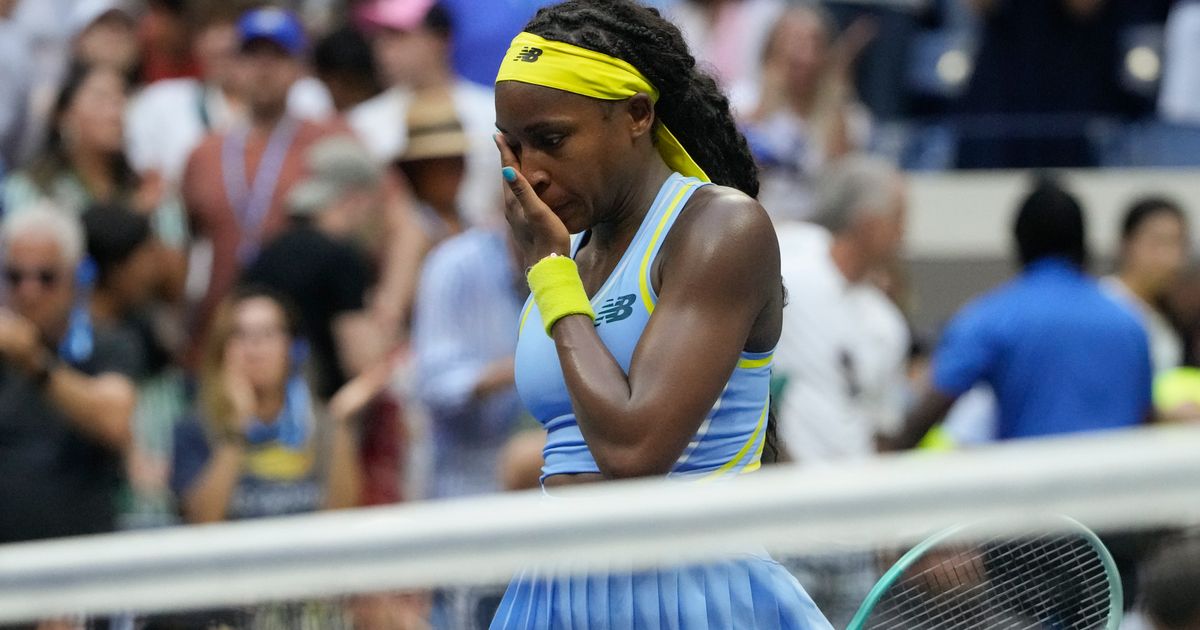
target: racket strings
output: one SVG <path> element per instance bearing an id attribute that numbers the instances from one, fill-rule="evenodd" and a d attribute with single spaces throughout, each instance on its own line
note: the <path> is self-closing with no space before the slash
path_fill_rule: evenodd
<path id="1" fill-rule="evenodd" d="M 883 600 L 877 607 L 881 614 L 881 627 L 887 627 L 903 619 L 920 621 L 929 627 L 946 627 L 967 621 L 967 617 L 978 616 L 998 607 L 998 601 L 1004 592 L 1003 583 L 989 584 L 983 550 L 995 546 L 1000 539 L 994 538 L 976 547 L 958 546 L 941 549 L 928 556 L 944 558 L 931 566 L 900 581 L 893 588 L 893 595 Z M 991 588 L 995 597 L 991 600 L 985 599 L 986 588 Z M 1011 552 L 999 555 L 998 560 L 1002 560 Z"/>
<path id="2" fill-rule="evenodd" d="M 1104 563 L 1098 552 L 1084 538 L 1050 534 L 1012 538 L 992 538 L 975 545 L 949 544 L 931 550 L 891 587 L 876 605 L 865 627 L 901 630 L 922 630 L 967 628 L 1049 630 L 1088 630 L 1104 628 L 1109 617 L 1110 585 Z"/>

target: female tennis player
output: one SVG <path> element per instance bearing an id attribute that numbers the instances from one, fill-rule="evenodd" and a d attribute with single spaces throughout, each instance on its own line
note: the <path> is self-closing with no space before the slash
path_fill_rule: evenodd
<path id="1" fill-rule="evenodd" d="M 527 259 L 531 298 L 522 313 L 516 363 L 516 385 L 526 405 L 548 430 L 543 479 L 545 487 L 643 475 L 705 480 L 737 475 L 758 469 L 766 440 L 771 353 L 780 335 L 783 300 L 778 245 L 769 218 L 754 199 L 758 186 L 753 161 L 714 80 L 698 71 L 678 29 L 651 10 L 628 0 L 575 0 L 542 10 L 513 41 L 497 76 L 496 107 L 509 223 Z M 633 573 L 569 577 L 524 573 L 511 583 L 491 628 L 830 628 L 807 594 L 783 568 L 761 553 L 748 553 L 719 563 Z"/>

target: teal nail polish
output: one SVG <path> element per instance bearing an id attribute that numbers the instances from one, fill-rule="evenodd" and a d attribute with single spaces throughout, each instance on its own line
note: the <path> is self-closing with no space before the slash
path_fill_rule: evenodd
<path id="1" fill-rule="evenodd" d="M 512 183 L 516 181 L 517 175 L 515 169 L 511 167 L 503 167 L 502 170 L 502 176 L 507 182 Z"/>

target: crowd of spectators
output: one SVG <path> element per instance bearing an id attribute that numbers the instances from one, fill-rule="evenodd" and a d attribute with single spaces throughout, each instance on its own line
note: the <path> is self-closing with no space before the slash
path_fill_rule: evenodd
<path id="1" fill-rule="evenodd" d="M 528 290 L 502 215 L 491 81 L 509 40 L 545 0 L 317 0 L 272 3 L 214 0 L 0 0 L 0 263 L 0 543 L 182 523 L 208 522 L 537 487 L 542 431 L 524 414 L 512 383 L 517 324 Z M 1111 164 L 1112 136 L 1097 140 L 1096 126 L 1195 123 L 1195 3 L 1142 0 L 935 0 L 922 4 L 781 0 L 658 0 L 729 94 L 762 175 L 761 201 L 776 223 L 789 301 L 775 366 L 773 397 L 784 459 L 816 466 L 886 451 L 1088 431 L 1200 418 L 1200 338 L 1200 268 L 1189 264 L 1188 199 L 1144 198 L 1128 208 L 1111 276 L 1087 251 L 1086 213 L 1072 192 L 1050 177 L 1035 179 L 1012 220 L 1017 277 L 962 308 L 935 344 L 909 328 L 902 253 L 909 200 L 903 167 L 1054 167 Z M 808 587 L 837 624 L 872 583 L 870 561 L 841 557 L 792 569 L 831 588 Z M 476 598 L 435 603 L 433 614 L 483 620 Z M 422 617 L 427 602 L 379 600 L 359 609 Z M 950 138 L 951 151 L 931 162 L 930 138 Z"/>

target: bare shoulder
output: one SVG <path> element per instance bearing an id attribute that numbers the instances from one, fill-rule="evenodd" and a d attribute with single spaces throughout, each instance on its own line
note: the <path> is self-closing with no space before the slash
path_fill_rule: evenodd
<path id="1" fill-rule="evenodd" d="M 193 155 L 215 156 L 219 155 L 227 133 L 215 131 L 208 131 L 203 137 L 198 145 L 193 151 Z"/>
<path id="2" fill-rule="evenodd" d="M 657 289 L 665 278 L 715 289 L 723 287 L 736 293 L 754 294 L 765 301 L 778 291 L 780 258 L 778 242 L 774 228 L 766 212 L 756 200 L 735 189 L 713 185 L 696 190 L 663 243 L 653 278 Z"/>
<path id="3" fill-rule="evenodd" d="M 185 164 L 181 192 L 186 201 L 190 202 L 195 196 L 211 186 L 213 175 L 220 172 L 220 158 L 223 136 L 213 132 L 206 134 L 197 146 L 191 151 Z"/>
<path id="4" fill-rule="evenodd" d="M 778 243 L 773 225 L 763 207 L 753 198 L 738 190 L 724 186 L 710 185 L 696 191 L 681 214 L 664 247 L 693 249 L 698 246 L 720 257 L 725 253 L 740 257 L 752 254 L 751 258 L 761 261 L 764 257 L 778 259 Z"/>

